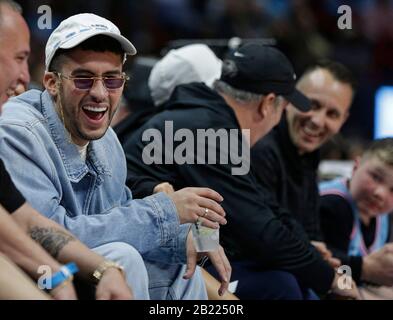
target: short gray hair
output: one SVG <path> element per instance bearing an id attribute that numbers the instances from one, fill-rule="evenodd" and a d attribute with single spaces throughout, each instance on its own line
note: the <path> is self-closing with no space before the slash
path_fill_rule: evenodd
<path id="1" fill-rule="evenodd" d="M 229 96 L 236 100 L 237 101 L 243 104 L 246 104 L 252 102 L 257 102 L 263 99 L 264 95 L 245 91 L 233 88 L 232 86 L 221 80 L 216 80 L 213 84 L 214 89 L 219 92 Z M 274 102 L 274 106 L 277 107 L 280 105 L 285 98 L 277 94 Z"/>
<path id="2" fill-rule="evenodd" d="M 221 80 L 216 80 L 213 84 L 214 89 L 219 92 L 229 96 L 241 103 L 248 103 L 256 101 L 260 101 L 263 97 L 263 95 L 245 91 L 234 88 L 232 86 Z"/>
<path id="3" fill-rule="evenodd" d="M 0 25 L 2 21 L 2 8 L 5 6 L 7 6 L 14 11 L 21 14 L 23 13 L 22 7 L 16 2 L 12 0 L 0 0 Z"/>

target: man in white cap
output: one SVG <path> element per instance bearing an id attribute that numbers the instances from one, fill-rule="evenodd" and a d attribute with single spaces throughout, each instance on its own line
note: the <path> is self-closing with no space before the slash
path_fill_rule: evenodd
<path id="1" fill-rule="evenodd" d="M 205 82 L 210 88 L 214 81 L 220 78 L 221 72 L 222 62 L 206 44 L 192 44 L 176 49 L 170 50 L 167 55 L 160 60 L 152 69 L 148 82 L 154 104 L 158 106 L 168 101 L 176 86 L 183 84 L 194 82 Z"/>
<path id="2" fill-rule="evenodd" d="M 0 161 L 0 299 L 46 299 L 50 297 L 46 295 L 30 279 L 38 280 L 44 276 L 40 270 L 43 266 L 50 269 L 52 274 L 50 295 L 56 299 L 75 299 L 76 297 L 70 276 L 76 271 L 75 265 L 69 263 L 74 262 L 80 270 L 78 275 L 94 284 L 92 276 L 96 270 L 101 270 L 101 279 L 98 283 L 95 295 L 97 299 L 128 299 L 133 297 L 126 284 L 121 270 L 116 269 L 114 265 L 103 272 L 103 267 L 108 265 L 108 261 L 87 248 L 61 226 L 40 214 L 28 204 L 13 183 L 1 159 Z M 26 86 L 29 80 L 27 61 L 30 51 L 29 41 L 30 33 L 27 25 L 21 14 L 21 7 L 12 0 L 0 0 L 0 70 L 5 71 L 0 74 L 0 111 L 2 105 L 16 89 L 18 84 Z M 16 265 L 29 275 L 28 277 L 17 269 Z"/>
<path id="3" fill-rule="evenodd" d="M 133 201 L 131 193 L 125 185 L 126 171 L 125 156 L 117 139 L 109 125 L 118 104 L 127 77 L 122 70 L 125 57 L 136 53 L 134 46 L 124 37 L 112 22 L 92 14 L 79 14 L 64 20 L 51 35 L 46 46 L 46 72 L 44 78 L 45 92 L 31 90 L 13 99 L 6 105 L 0 124 L 0 156 L 4 159 L 16 185 L 34 208 L 63 225 L 91 248 L 109 259 L 129 267 L 132 272 L 126 272 L 128 282 L 132 287 L 136 298 L 150 298 L 199 299 L 206 298 L 206 292 L 199 268 L 195 269 L 197 257 L 187 223 L 198 221 L 213 228 L 226 223 L 224 211 L 218 203 L 223 198 L 213 190 L 205 188 L 186 188 L 168 196 L 162 193 L 141 200 Z M 222 276 L 222 292 L 227 288 L 231 270 L 222 248 L 208 255 Z M 157 283 L 148 282 L 148 271 L 150 279 L 160 279 Z M 202 217 L 207 208 L 211 212 L 208 217 Z M 144 264 L 137 250 L 145 257 Z"/>
<path id="4" fill-rule="evenodd" d="M 41 215 L 33 209 L 15 187 L 4 166 L 0 159 L 0 250 L 4 255 L 0 256 L 1 286 L 0 298 L 15 299 L 25 299 L 29 298 L 40 299 L 46 297 L 36 286 L 13 267 L 11 262 L 7 261 L 6 256 L 36 280 L 43 275 L 38 273 L 39 267 L 45 265 L 51 268 L 54 278 L 62 267 L 60 263 L 76 262 L 80 269 L 80 274 L 88 278 L 101 263 L 105 262 L 103 258 L 89 250 L 59 225 Z M 0 0 L 0 68 L 5 71 L 0 74 L 0 108 L 17 87 L 18 83 L 26 86 L 29 80 L 27 61 L 30 52 L 29 41 L 29 29 L 21 14 L 21 8 L 17 3 L 7 0 Z M 113 268 L 111 272 L 107 272 L 97 288 L 97 298 L 131 298 L 131 294 L 128 289 L 121 274 Z M 76 297 L 71 282 L 64 277 L 62 282 L 57 280 L 58 288 L 52 285 L 51 296 L 57 299 L 71 299 Z M 35 241 L 30 239 L 30 235 Z"/>

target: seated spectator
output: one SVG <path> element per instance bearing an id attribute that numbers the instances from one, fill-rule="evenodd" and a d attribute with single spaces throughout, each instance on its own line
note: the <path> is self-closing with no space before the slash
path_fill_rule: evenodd
<path id="1" fill-rule="evenodd" d="M 4 161 L 17 187 L 35 209 L 64 226 L 96 252 L 123 265 L 131 272 L 126 272 L 128 284 L 132 287 L 136 298 L 173 299 L 206 299 L 206 290 L 196 263 L 197 257 L 188 223 L 199 221 L 204 225 L 214 228 L 226 223 L 222 207 L 217 203 L 223 200 L 218 193 L 206 188 L 188 188 L 167 196 L 161 193 L 142 200 L 134 201 L 129 190 L 125 185 L 126 169 L 124 154 L 114 132 L 108 128 L 121 96 L 127 76 L 122 72 L 126 56 L 137 52 L 133 46 L 110 21 L 92 14 L 79 14 L 64 20 L 52 33 L 46 45 L 46 72 L 44 78 L 45 91 L 31 90 L 9 101 L 5 106 L 0 123 L 0 156 Z M 230 267 L 222 248 L 207 254 L 218 269 L 222 279 L 221 294 L 226 290 L 230 276 Z M 202 217 L 206 209 L 211 211 L 210 217 Z M 141 254 L 146 258 L 144 263 Z"/>
<path id="2" fill-rule="evenodd" d="M 70 276 L 62 277 L 62 269 L 68 268 L 60 264 L 76 263 L 80 270 L 79 274 L 90 284 L 79 288 L 94 288 L 94 284 L 98 284 L 95 297 L 102 299 L 128 299 L 133 297 L 127 286 L 119 265 L 111 263 L 95 253 L 89 250 L 59 225 L 42 216 L 26 203 L 24 198 L 15 187 L 1 159 L 0 160 L 0 251 L 26 272 L 34 281 L 42 277 L 42 273 L 38 273 L 40 267 L 44 265 L 50 267 L 53 275 L 53 279 L 57 278 L 57 285 L 52 281 L 50 295 L 57 299 L 72 299 L 76 297 Z M 27 67 L 27 60 L 30 52 L 29 41 L 29 31 L 26 23 L 21 15 L 21 10 L 18 4 L 9 0 L 0 0 L 0 69 L 7 71 L 0 74 L 0 111 L 3 102 L 16 93 L 20 84 L 26 84 L 29 79 L 29 73 Z M 12 278 L 13 284 L 2 276 L 1 297 L 5 299 L 48 298 L 44 294 L 39 292 L 38 287 L 32 289 L 32 281 L 26 281 L 27 277 L 21 276 L 20 270 L 13 270 L 16 266 L 7 262 L 3 256 L 0 268 L 1 274 Z M 93 282 L 93 275 L 95 271 L 101 271 L 100 278 Z M 85 289 L 84 293 L 94 291 Z"/>
<path id="3" fill-rule="evenodd" d="M 155 64 L 150 73 L 149 80 L 149 86 L 154 103 L 158 107 L 167 101 L 177 85 L 193 82 L 203 82 L 211 86 L 214 80 L 219 78 L 221 71 L 221 67 L 222 63 L 208 46 L 201 44 L 193 44 L 171 51 Z M 129 115 L 126 120 L 120 123 L 115 129 L 120 141 L 129 135 L 156 113 L 158 108 L 148 112 Z M 170 193 L 174 192 L 173 186 L 166 182 L 155 181 L 148 177 L 137 177 L 138 184 L 139 186 L 134 189 L 138 190 L 142 189 L 144 192 L 134 194 L 135 197 L 142 197 L 161 192 Z M 234 295 L 228 292 L 223 296 L 217 295 L 217 290 L 220 286 L 218 281 L 209 274 L 206 270 L 202 269 L 202 272 L 207 288 L 209 299 L 214 300 L 220 299 L 233 300 L 237 299 Z M 141 187 L 145 184 L 146 188 Z"/>
<path id="4" fill-rule="evenodd" d="M 30 76 L 28 68 L 28 59 L 30 52 L 30 48 L 29 44 L 30 38 L 30 33 L 28 27 L 21 14 L 21 7 L 13 1 L 7 0 L 0 0 L 0 22 L 1 26 L 0 31 L 0 64 L 1 68 L 0 89 L 0 113 L 1 111 L 1 106 L 7 101 L 9 97 L 14 95 L 15 93 L 21 86 L 26 87 L 30 80 Z"/>
<path id="5" fill-rule="evenodd" d="M 296 87 L 311 100 L 312 109 L 304 113 L 289 105 L 279 125 L 272 130 L 267 136 L 258 141 L 251 151 L 253 170 L 258 181 L 275 201 L 288 211 L 303 227 L 312 243 L 336 266 L 338 261 L 330 259 L 331 255 L 321 241 L 319 221 L 319 197 L 317 175 L 319 160 L 319 150 L 324 143 L 337 134 L 348 117 L 354 91 L 354 80 L 349 70 L 342 64 L 330 61 L 325 61 L 316 64 L 309 68 L 299 79 Z"/>
<path id="6" fill-rule="evenodd" d="M 204 82 L 207 86 L 212 87 L 214 81 L 220 78 L 222 62 L 209 47 L 203 44 L 192 44 L 176 49 L 170 50 L 165 57 L 158 62 L 153 68 L 149 77 L 148 83 L 153 101 L 157 107 L 168 101 L 173 91 L 178 85 L 195 82 Z M 175 68 L 175 73 L 173 68 Z"/>
<path id="7" fill-rule="evenodd" d="M 374 141 L 366 150 L 363 156 L 355 161 L 352 175 L 350 179 L 338 179 L 320 184 L 321 204 L 321 226 L 325 241 L 335 256 L 339 258 L 344 265 L 348 265 L 351 269 L 353 279 L 363 285 L 360 291 L 365 299 L 385 298 L 393 299 L 393 251 L 393 244 L 387 242 L 391 231 L 388 213 L 393 211 L 393 138 L 387 138 Z M 368 282 L 375 286 L 365 286 Z"/>
<path id="8" fill-rule="evenodd" d="M 208 186 L 220 192 L 224 198 L 223 206 L 227 214 L 228 224 L 220 229 L 221 240 L 230 257 L 233 270 L 233 280 L 240 281 L 235 294 L 241 299 L 302 299 L 311 297 L 308 287 L 320 292 L 326 292 L 331 289 L 338 290 L 337 279 L 333 270 L 310 244 L 293 219 L 274 205 L 269 203 L 263 190 L 257 186 L 254 175 L 246 168 L 249 163 L 247 156 L 241 167 L 232 158 L 234 150 L 228 150 L 228 144 L 216 142 L 214 147 L 205 137 L 202 143 L 191 143 L 192 150 L 184 159 L 184 154 L 177 159 L 173 154 L 177 148 L 188 144 L 182 139 L 143 142 L 142 135 L 154 129 L 158 136 L 164 137 L 169 122 L 177 132 L 192 132 L 186 136 L 196 137 L 201 130 L 215 132 L 215 139 L 218 130 L 227 137 L 233 136 L 236 144 L 235 150 L 245 152 L 273 127 L 279 122 L 282 113 L 289 100 L 295 106 L 305 111 L 309 110 L 310 104 L 308 99 L 295 89 L 293 68 L 287 58 L 277 49 L 253 43 L 249 43 L 234 51 L 228 60 L 224 61 L 220 80 L 215 82 L 212 89 L 202 83 L 194 83 L 178 86 L 162 109 L 136 131 L 127 136 L 123 144 L 126 153 L 128 169 L 128 184 L 134 191 L 136 186 L 133 177 L 140 175 L 150 177 L 154 182 L 165 181 L 172 185 L 175 190 L 188 186 Z M 142 158 L 146 153 L 145 147 L 149 148 L 157 143 L 173 161 L 164 162 L 164 153 L 146 164 Z M 213 151 L 216 157 L 207 161 L 207 154 L 198 153 L 200 149 Z M 223 163 L 219 160 L 222 155 L 227 156 L 228 162 Z M 246 129 L 243 137 L 241 129 Z"/>

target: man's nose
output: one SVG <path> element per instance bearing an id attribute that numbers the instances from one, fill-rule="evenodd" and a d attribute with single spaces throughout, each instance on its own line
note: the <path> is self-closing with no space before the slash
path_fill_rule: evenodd
<path id="1" fill-rule="evenodd" d="M 94 83 L 91 89 L 90 90 L 90 95 L 94 97 L 97 101 L 103 101 L 108 95 L 108 91 L 106 87 L 105 86 L 103 79 L 95 79 Z"/>
<path id="2" fill-rule="evenodd" d="M 18 82 L 23 84 L 26 90 L 30 81 L 30 75 L 28 65 L 26 61 L 23 65 L 20 76 L 19 75 Z"/>
<path id="3" fill-rule="evenodd" d="M 320 110 L 321 111 L 315 111 L 312 116 L 311 119 L 312 123 L 316 126 L 318 127 L 322 127 L 324 124 L 326 116 L 324 111 Z"/>

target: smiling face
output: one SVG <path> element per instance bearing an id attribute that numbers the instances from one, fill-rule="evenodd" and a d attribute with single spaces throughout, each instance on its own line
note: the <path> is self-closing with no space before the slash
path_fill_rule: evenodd
<path id="1" fill-rule="evenodd" d="M 378 214 L 390 212 L 393 208 L 393 167 L 386 164 L 374 155 L 355 162 L 354 172 L 349 186 L 351 194 L 355 201 L 360 212 L 363 217 L 370 218 L 377 216 Z"/>
<path id="2" fill-rule="evenodd" d="M 61 70 L 58 70 L 62 76 L 58 76 L 54 73 L 47 73 L 44 80 L 45 86 L 55 99 L 58 113 L 64 124 L 71 136 L 73 142 L 81 146 L 86 145 L 89 141 L 99 139 L 106 133 L 120 100 L 123 89 L 123 87 L 116 89 L 107 89 L 102 80 L 96 79 L 90 90 L 83 90 L 76 88 L 73 80 L 67 77 L 112 77 L 117 78 L 122 75 L 122 56 L 112 52 L 97 52 L 89 50 L 75 49 L 67 54 Z"/>
<path id="3" fill-rule="evenodd" d="M 299 81 L 297 88 L 311 100 L 312 104 L 312 109 L 308 112 L 302 113 L 290 104 L 287 109 L 287 117 L 290 136 L 293 142 L 297 147 L 300 154 L 312 152 L 319 148 L 329 139 L 338 132 L 348 116 L 349 112 L 349 108 L 352 101 L 353 92 L 350 85 L 336 80 L 328 70 L 319 68 L 310 72 Z"/>
<path id="4" fill-rule="evenodd" d="M 29 40 L 30 42 L 30 35 L 28 27 L 22 16 L 17 12 L 6 5 L 1 5 L 0 41 L 0 68 L 1 72 L 0 77 L 0 112 L 1 110 L 1 105 L 5 103 L 13 94 L 19 83 L 26 87 L 30 79 L 28 68 L 28 59 L 30 51 Z"/>

